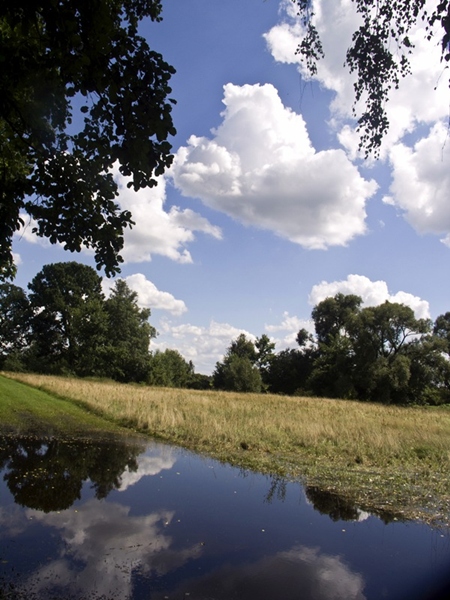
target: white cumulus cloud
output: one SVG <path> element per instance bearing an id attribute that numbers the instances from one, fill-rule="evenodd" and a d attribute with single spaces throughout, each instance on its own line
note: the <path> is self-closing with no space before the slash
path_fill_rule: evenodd
<path id="1" fill-rule="evenodd" d="M 167 183 L 165 177 L 157 177 L 158 185 L 152 188 L 144 188 L 137 191 L 127 187 L 128 178 L 121 175 L 116 164 L 113 169 L 114 178 L 118 186 L 119 195 L 117 201 L 121 209 L 130 211 L 135 225 L 131 228 L 124 228 L 124 246 L 121 254 L 125 263 L 134 263 L 149 262 L 155 254 L 163 256 L 179 263 L 192 263 L 193 260 L 187 246 L 195 241 L 195 233 L 199 232 L 213 237 L 218 240 L 222 239 L 222 233 L 219 227 L 212 225 L 207 219 L 190 209 L 182 209 L 173 205 L 169 210 L 164 209 L 167 195 Z M 21 213 L 21 218 L 25 223 L 15 235 L 15 239 L 47 247 L 51 246 L 49 239 L 39 237 L 31 232 L 37 223 L 25 213 Z M 83 252 L 92 256 L 94 251 L 90 248 L 83 247 Z"/>
<path id="2" fill-rule="evenodd" d="M 265 330 L 266 332 L 279 335 L 270 339 L 276 344 L 276 351 L 297 345 L 296 336 L 301 329 L 306 329 L 309 333 L 314 333 L 314 323 L 310 319 L 308 320 L 302 319 L 294 315 L 290 315 L 287 311 L 283 313 L 283 317 L 281 322 L 277 324 L 265 324 Z"/>
<path id="3" fill-rule="evenodd" d="M 417 318 L 430 318 L 429 303 L 425 300 L 406 292 L 400 291 L 394 294 L 390 293 L 386 282 L 382 281 L 372 281 L 368 278 L 362 275 L 350 274 L 345 280 L 330 282 L 323 281 L 313 287 L 309 296 L 309 303 L 314 306 L 326 298 L 335 296 L 337 293 L 358 295 L 362 298 L 364 306 L 378 306 L 386 301 L 404 304 L 413 309 Z"/>
<path id="4" fill-rule="evenodd" d="M 162 350 L 168 348 L 177 349 L 186 360 L 192 361 L 198 373 L 210 374 L 214 369 L 216 362 L 222 360 L 223 356 L 233 340 L 237 338 L 242 332 L 248 339 L 255 340 L 255 336 L 246 330 L 235 327 L 227 323 L 220 323 L 213 320 L 206 326 L 200 326 L 187 323 L 186 324 L 174 325 L 170 320 L 162 320 L 158 328 L 159 336 L 152 344 L 152 348 Z"/>
<path id="5" fill-rule="evenodd" d="M 124 233 L 124 247 L 122 255 L 126 263 L 150 261 L 153 254 L 158 254 L 180 263 L 192 263 L 192 257 L 186 246 L 195 240 L 194 232 L 198 231 L 209 235 L 217 239 L 221 239 L 221 232 L 219 228 L 213 225 L 205 218 L 189 209 L 182 210 L 178 207 L 173 207 L 167 212 L 164 207 L 166 199 L 166 181 L 164 177 L 158 178 L 158 186 L 151 188 L 147 188 L 136 191 L 126 187 L 128 179 L 122 176 L 115 168 L 115 179 L 119 187 L 119 194 L 118 201 L 122 209 L 130 211 L 135 224 L 132 229 L 127 228 Z"/>
<path id="6" fill-rule="evenodd" d="M 376 191 L 377 183 L 364 179 L 342 150 L 315 151 L 311 144 L 303 117 L 283 105 L 276 89 L 271 85 L 238 85 L 228 84 L 224 86 L 224 109 L 222 124 L 212 132 L 212 138 L 191 136 L 187 146 L 178 149 L 172 173 L 175 184 L 185 195 L 199 198 L 207 205 L 229 215 L 241 223 L 273 231 L 280 236 L 307 248 L 320 249 L 335 245 L 345 245 L 356 236 L 365 233 L 365 203 Z"/>
<path id="7" fill-rule="evenodd" d="M 143 308 L 158 309 L 167 311 L 174 315 L 180 315 L 187 311 L 184 301 L 177 299 L 170 293 L 159 290 L 154 283 L 149 280 L 142 273 L 137 273 L 123 278 L 131 290 L 137 293 L 137 303 Z M 103 279 L 102 286 L 104 293 L 108 296 L 114 285 L 114 280 L 107 279 Z"/>
<path id="8" fill-rule="evenodd" d="M 393 147 L 390 153 L 393 180 L 390 189 L 390 196 L 385 197 L 384 201 L 397 207 L 401 210 L 406 220 L 420 233 L 445 234 L 444 242 L 450 245 L 450 173 L 448 167 L 450 159 L 450 143 L 448 126 L 438 122 L 431 130 L 428 136 L 421 139 L 411 148 L 403 144 L 398 144 Z"/>
<path id="9" fill-rule="evenodd" d="M 443 76 L 443 68 L 440 58 L 439 30 L 431 42 L 426 39 L 427 33 L 421 20 L 417 24 L 408 37 L 415 47 L 410 57 L 411 75 L 402 80 L 399 89 L 392 89 L 386 109 L 390 125 L 389 132 L 383 143 L 382 156 L 386 157 L 388 149 L 408 132 L 412 132 L 419 123 L 431 124 L 441 119 L 448 118 L 448 89 Z M 345 66 L 346 52 L 350 45 L 353 32 L 362 24 L 361 17 L 356 10 L 356 3 L 349 0 L 312 0 L 311 11 L 315 13 L 313 21 L 319 34 L 326 57 L 319 62 L 317 75 L 313 77 L 325 88 L 336 93 L 329 108 L 333 117 L 331 121 L 337 130 L 340 141 L 354 158 L 357 154 L 359 136 L 355 131 L 352 110 L 354 99 L 354 88 L 355 74 L 350 74 Z M 304 36 L 304 29 L 297 13 L 290 0 L 283 0 L 280 22 L 265 34 L 266 43 L 275 60 L 279 62 L 296 64 L 299 71 L 306 80 L 309 76 L 301 56 L 294 52 Z M 364 98 L 357 108 L 357 115 L 361 114 L 364 103 Z M 350 120 L 351 124 L 345 124 L 345 120 Z M 430 0 L 430 7 L 436 3 Z"/>
<path id="10" fill-rule="evenodd" d="M 21 212 L 19 216 L 23 223 L 18 231 L 14 235 L 15 240 L 20 241 L 22 240 L 33 244 L 37 244 L 43 247 L 49 248 L 51 244 L 47 237 L 40 237 L 33 232 L 33 228 L 37 227 L 37 222 L 28 215 L 27 213 Z"/>

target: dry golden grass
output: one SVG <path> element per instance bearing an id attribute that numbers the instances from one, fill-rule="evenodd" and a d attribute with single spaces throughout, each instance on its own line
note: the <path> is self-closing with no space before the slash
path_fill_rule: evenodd
<path id="1" fill-rule="evenodd" d="M 13 378 L 61 397 L 73 400 L 94 412 L 125 426 L 242 466 L 285 475 L 304 476 L 338 491 L 348 493 L 381 504 L 377 493 L 389 479 L 393 488 L 391 499 L 411 504 L 411 498 L 428 495 L 431 503 L 443 505 L 439 515 L 441 519 L 450 505 L 450 410 L 443 408 L 398 407 L 341 400 L 157 388 L 28 374 L 7 374 Z M 389 509 L 390 500 L 385 499 L 382 504 Z"/>
<path id="2" fill-rule="evenodd" d="M 418 455 L 439 455 L 441 460 L 450 461 L 450 411 L 415 407 L 397 407 L 349 401 L 253 394 L 242 394 L 212 391 L 199 391 L 124 385 L 113 382 L 103 382 L 15 373 L 14 378 L 58 396 L 77 401 L 95 412 L 140 431 L 146 431 L 154 436 L 214 447 L 217 443 L 233 447 L 244 445 L 256 451 L 276 452 L 281 451 L 324 453 L 331 457 L 339 455 L 376 465 L 384 465 L 396 460 L 406 460 Z"/>

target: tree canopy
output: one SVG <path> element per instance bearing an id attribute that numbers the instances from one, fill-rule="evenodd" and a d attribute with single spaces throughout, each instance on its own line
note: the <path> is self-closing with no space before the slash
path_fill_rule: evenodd
<path id="1" fill-rule="evenodd" d="M 150 385 L 166 387 L 184 388 L 189 387 L 194 376 L 194 366 L 191 361 L 187 362 L 177 350 L 169 349 L 163 351 L 157 350 L 151 354 L 148 381 Z"/>
<path id="2" fill-rule="evenodd" d="M 257 366 L 255 366 L 258 356 L 254 343 L 245 336 L 245 334 L 240 334 L 237 339 L 232 341 L 226 353 L 222 362 L 217 362 L 213 374 L 213 384 L 216 389 L 221 389 L 229 391 L 244 392 L 260 392 L 262 389 L 262 376 Z M 267 345 L 264 340 L 260 345 L 262 347 Z"/>
<path id="3" fill-rule="evenodd" d="M 31 315 L 31 311 L 28 299 L 23 289 L 10 283 L 0 284 L 0 367 L 8 357 L 10 362 L 15 355 L 20 353 L 27 346 Z"/>
<path id="4" fill-rule="evenodd" d="M 131 290 L 124 280 L 117 280 L 108 299 L 103 294 L 100 277 L 92 267 L 72 261 L 45 265 L 29 284 L 30 295 L 16 286 L 6 283 L 0 285 L 0 368 L 15 370 L 22 369 L 48 373 L 106 377 L 125 382 L 140 382 L 148 380 L 150 364 L 149 343 L 156 334 L 156 329 L 149 324 L 150 309 L 138 307 L 137 293 Z"/>
<path id="5" fill-rule="evenodd" d="M 315 394 L 399 404 L 433 402 L 446 400 L 448 393 L 448 367 L 450 363 L 442 356 L 443 344 L 436 336 L 432 336 L 432 322 L 426 319 L 417 319 L 410 307 L 397 303 L 386 302 L 380 305 L 361 308 L 362 299 L 357 296 L 337 294 L 334 298 L 328 298 L 319 303 L 313 310 L 317 339 L 317 352 L 307 384 Z M 327 323 L 327 335 L 323 335 L 323 322 Z"/>
<path id="6" fill-rule="evenodd" d="M 51 372 L 71 372 L 81 375 L 96 374 L 100 359 L 100 350 L 103 345 L 107 327 L 103 308 L 104 297 L 101 287 L 101 279 L 92 267 L 72 261 L 45 265 L 28 286 L 30 290 L 29 300 L 33 311 L 32 324 L 32 353 L 35 369 Z"/>
<path id="7" fill-rule="evenodd" d="M 172 163 L 171 146 L 167 138 L 176 133 L 171 119 L 170 77 L 175 71 L 138 33 L 139 22 L 146 17 L 154 21 L 161 20 L 161 2 L 154 0 L 2 0 L 0 7 L 0 278 L 10 278 L 15 272 L 11 250 L 12 236 L 27 220 L 32 219 L 33 232 L 53 243 L 60 242 L 69 251 L 79 251 L 84 246 L 94 248 L 97 267 L 104 267 L 108 276 L 119 271 L 124 228 L 132 225 L 132 215 L 127 211 L 122 211 L 115 200 L 118 189 L 110 170 L 117 162 L 120 174 L 131 177 L 128 185 L 136 189 L 156 185 L 156 178 Z"/>
<path id="8" fill-rule="evenodd" d="M 141 309 L 137 302 L 137 293 L 131 290 L 124 280 L 118 279 L 115 284 L 110 296 L 104 304 L 107 320 L 105 345 L 103 351 L 107 365 L 107 371 L 109 376 L 116 380 L 124 382 L 133 381 L 147 381 L 149 368 L 149 345 L 152 338 L 156 337 L 156 331 L 148 321 L 151 314 L 150 309 Z"/>
<path id="9" fill-rule="evenodd" d="M 357 11 L 361 16 L 361 25 L 353 34 L 351 43 L 347 51 L 346 64 L 350 72 L 354 72 L 357 78 L 354 85 L 355 97 L 355 104 L 362 98 L 365 102 L 365 109 L 358 120 L 358 129 L 360 133 L 360 149 L 364 147 L 367 157 L 370 152 L 377 155 L 383 138 L 389 127 L 389 123 L 386 112 L 386 105 L 391 89 L 399 87 L 402 78 L 410 74 L 410 56 L 414 50 L 414 45 L 409 37 L 414 25 L 423 24 L 429 41 L 434 39 L 434 27 L 437 22 L 441 27 L 440 40 L 442 51 L 442 60 L 447 63 L 450 59 L 450 0 L 444 0 L 434 3 L 430 11 L 428 0 L 353 0 Z M 317 62 L 324 57 L 323 45 L 315 23 L 314 3 L 310 0 L 291 0 L 296 4 L 306 31 L 297 51 L 303 58 L 309 72 L 312 76 L 317 73 Z"/>

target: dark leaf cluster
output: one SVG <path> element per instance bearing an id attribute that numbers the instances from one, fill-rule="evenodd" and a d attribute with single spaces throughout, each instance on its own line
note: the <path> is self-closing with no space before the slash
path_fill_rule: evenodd
<path id="1" fill-rule="evenodd" d="M 129 185 L 136 189 L 156 185 L 156 178 L 173 162 L 168 137 L 175 134 L 171 113 L 173 102 L 169 80 L 175 70 L 138 34 L 138 23 L 145 18 L 160 21 L 161 5 L 157 0 L 37 0 L 4 0 L 0 5 L 0 274 L 4 279 L 13 275 L 14 267 L 11 252 L 12 235 L 24 224 L 24 219 L 32 219 L 33 232 L 53 243 L 59 242 L 69 251 L 79 251 L 84 246 L 94 248 L 97 267 L 104 267 L 108 276 L 118 272 L 125 228 L 133 225 L 131 214 L 120 209 L 116 201 L 118 189 L 110 171 L 116 163 L 122 175 L 131 177 Z"/>

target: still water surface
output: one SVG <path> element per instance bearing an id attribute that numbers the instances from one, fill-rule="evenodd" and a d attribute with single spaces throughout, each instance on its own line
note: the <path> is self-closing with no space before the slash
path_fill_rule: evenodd
<path id="1" fill-rule="evenodd" d="M 444 597 L 443 586 L 450 577 L 450 532 L 369 514 L 319 490 L 239 470 L 167 445 L 144 442 L 106 442 L 0 438 L 0 598 L 34 599 L 209 600 L 424 600 Z"/>

